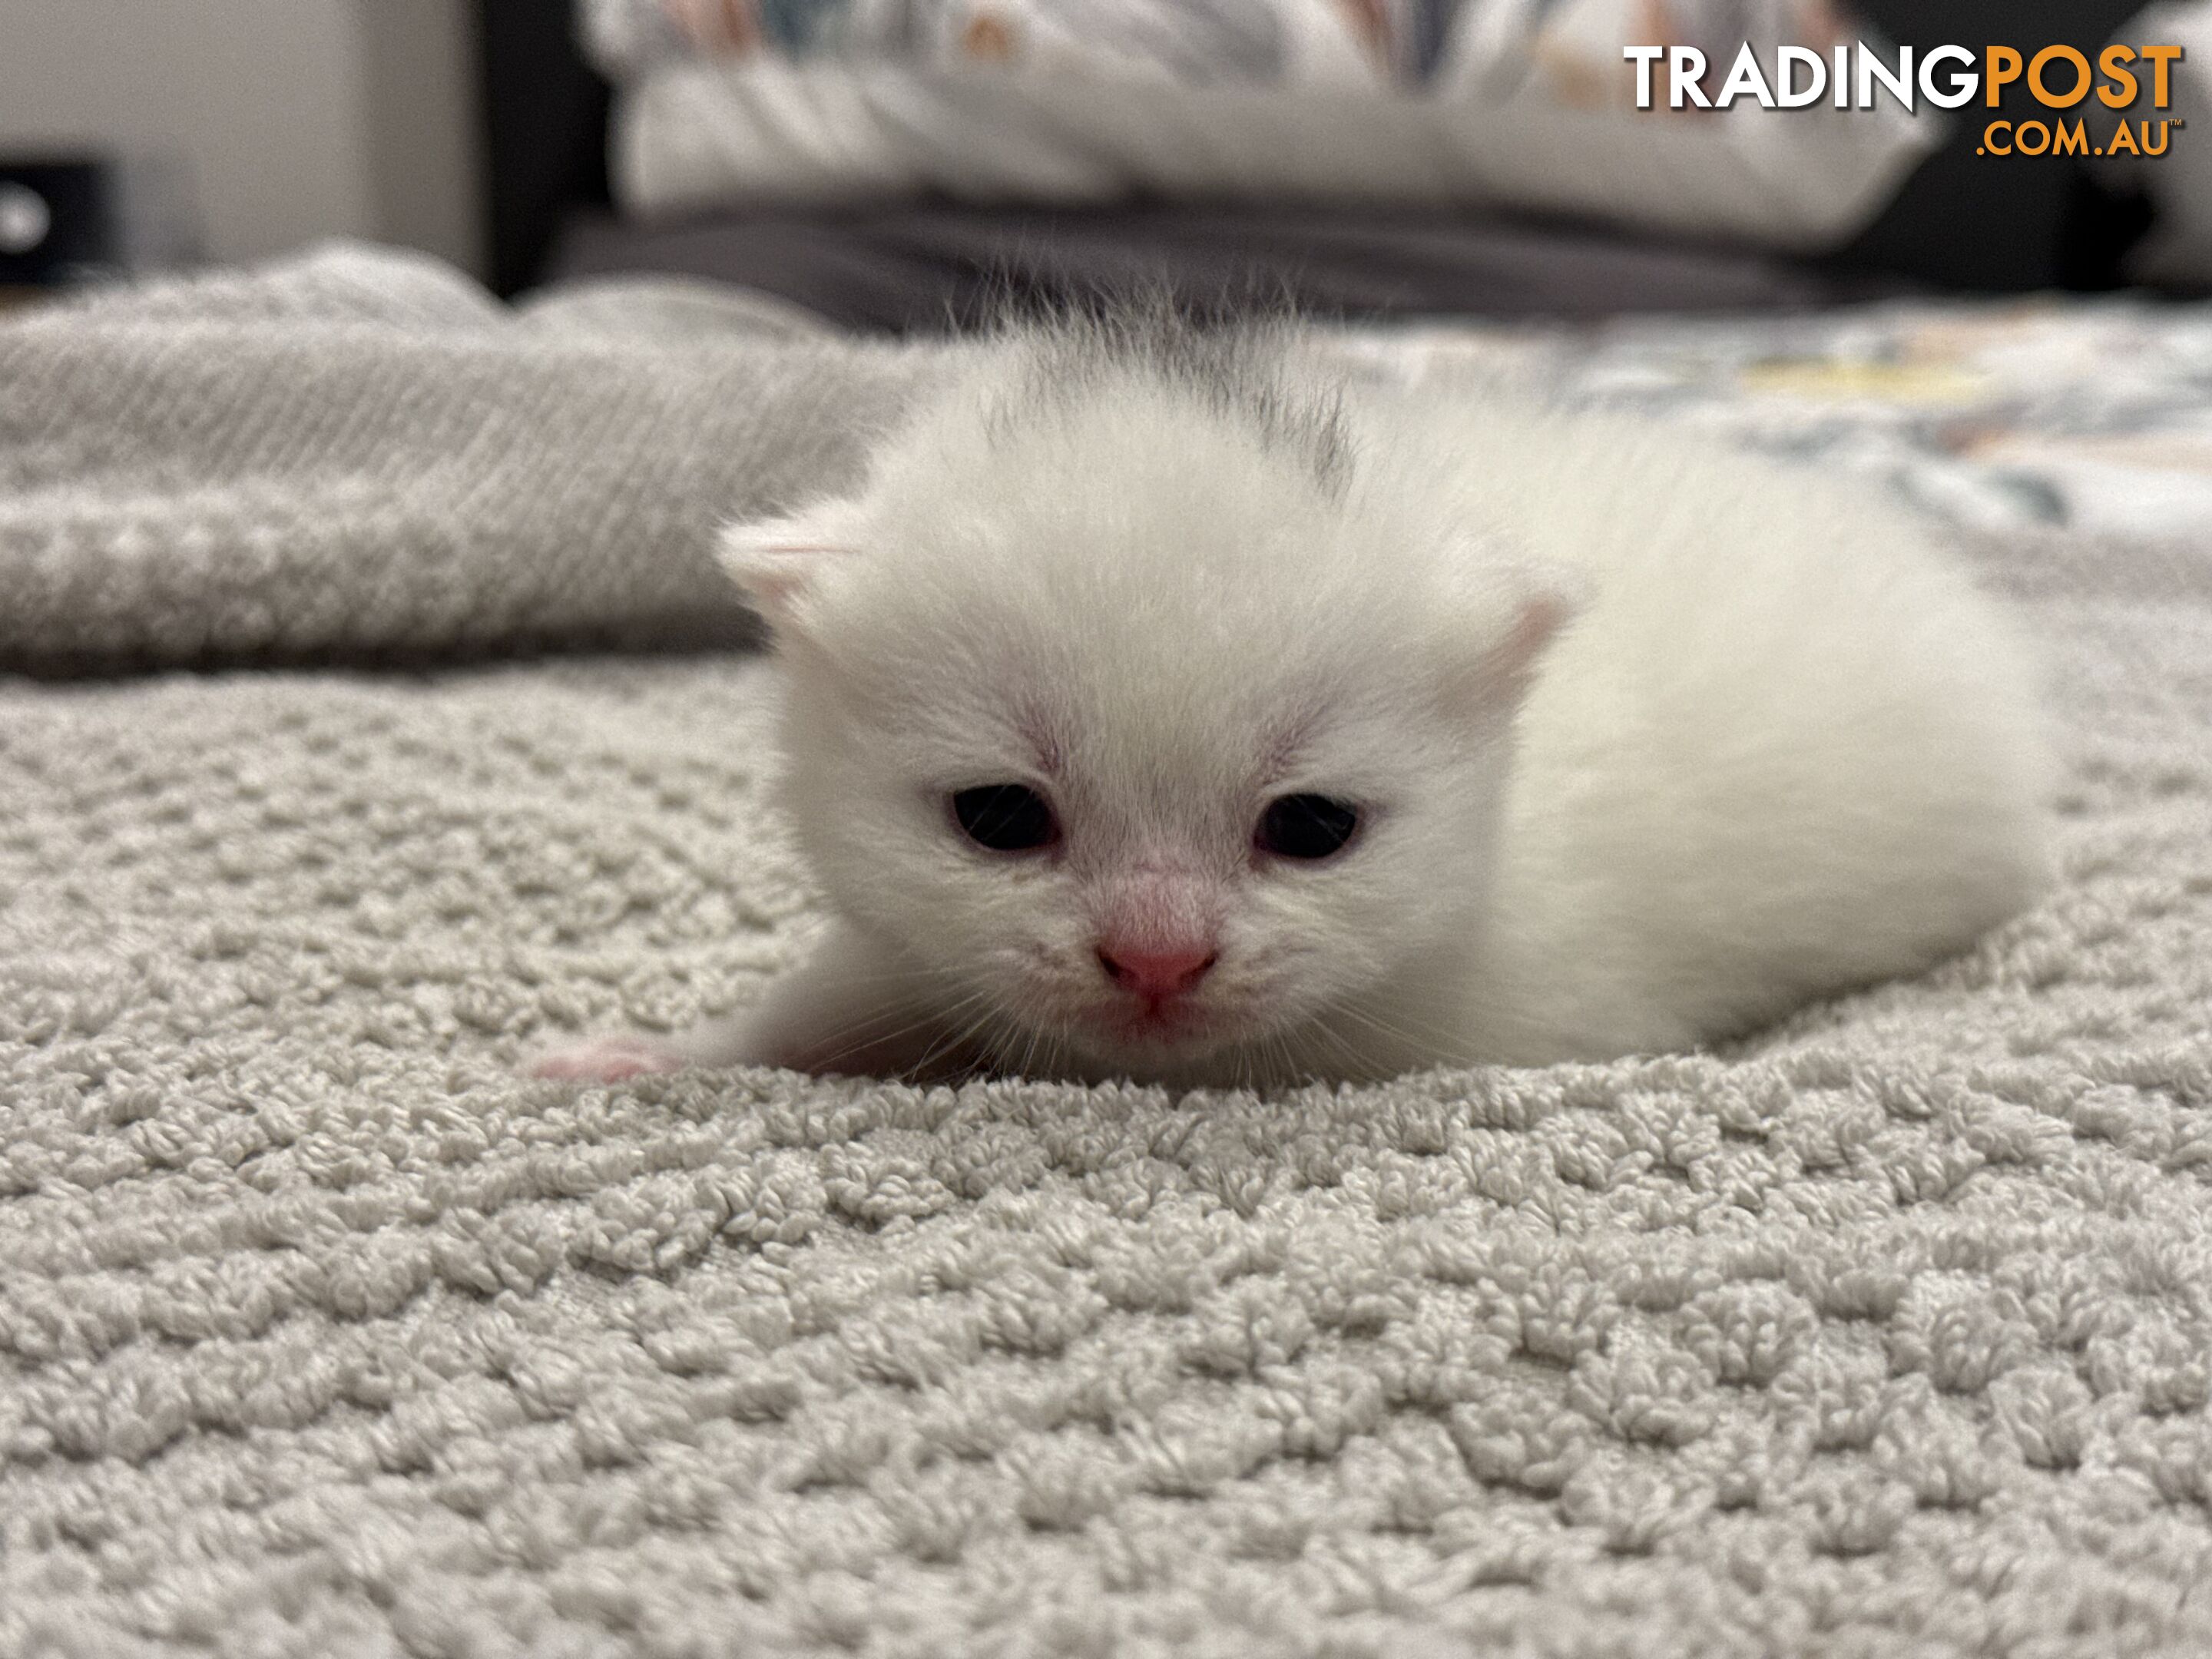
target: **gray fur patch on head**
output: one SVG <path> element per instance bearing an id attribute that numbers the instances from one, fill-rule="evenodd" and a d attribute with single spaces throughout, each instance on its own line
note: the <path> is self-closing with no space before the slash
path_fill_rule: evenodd
<path id="1" fill-rule="evenodd" d="M 1357 449 L 1337 392 L 1324 386 L 1298 386 L 1285 370 L 1292 330 L 1288 323 L 1263 321 L 1216 325 L 1193 321 L 1164 298 L 1130 301 L 1096 313 L 1066 313 L 1047 324 L 1009 331 L 1025 360 L 1018 392 L 990 411 L 993 433 L 1010 433 L 1031 420 L 1061 409 L 1117 380 L 1144 380 L 1184 396 L 1217 417 L 1244 425 L 1268 448 L 1296 459 L 1328 496 L 1340 499 L 1349 488 Z"/>

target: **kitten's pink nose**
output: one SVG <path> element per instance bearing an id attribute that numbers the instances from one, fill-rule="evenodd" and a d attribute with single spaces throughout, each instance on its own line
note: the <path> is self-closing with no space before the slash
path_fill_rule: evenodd
<path id="1" fill-rule="evenodd" d="M 1158 950 L 1107 944 L 1098 946 L 1097 957 L 1109 979 L 1147 999 L 1163 1000 L 1183 994 L 1196 985 L 1218 958 L 1213 948 L 1204 945 Z"/>

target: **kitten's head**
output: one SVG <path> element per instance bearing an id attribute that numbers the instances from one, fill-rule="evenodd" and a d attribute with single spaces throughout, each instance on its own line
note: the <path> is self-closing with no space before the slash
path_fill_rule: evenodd
<path id="1" fill-rule="evenodd" d="M 1465 945 L 1481 918 L 1511 719 L 1534 660 L 1566 611 L 1547 574 L 1484 547 L 1407 458 L 1362 453 L 1332 394 L 1296 383 L 1255 344 L 1169 335 L 1148 342 L 1049 339 L 1011 344 L 884 450 L 859 496 L 726 534 L 723 559 L 772 623 L 790 672 L 785 792 L 803 847 L 831 900 L 852 922 L 893 942 L 1006 1062 L 1167 1079 L 1216 1073 L 1242 1054 L 1328 1073 L 1363 1072 L 1390 1044 L 1347 1003 Z"/>

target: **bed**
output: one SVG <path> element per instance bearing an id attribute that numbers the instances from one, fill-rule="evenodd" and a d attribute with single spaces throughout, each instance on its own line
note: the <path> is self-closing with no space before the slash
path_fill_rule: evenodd
<path id="1" fill-rule="evenodd" d="M 1984 292 L 2101 291 L 2122 285 L 2127 257 L 2151 229 L 2154 211 L 2137 188 L 2074 167 L 1990 166 L 1973 155 L 1976 125 L 1954 120 L 1884 207 L 1831 246 L 1780 254 L 1713 235 L 1630 234 L 1590 217 L 1525 207 L 1392 212 L 1387 204 L 1146 199 L 1084 206 L 845 197 L 834 202 L 684 203 L 672 184 L 641 191 L 674 204 L 648 216 L 618 211 L 608 153 L 624 143 L 611 91 L 566 8 L 486 3 L 478 29 L 488 164 L 492 287 L 507 295 L 548 279 L 620 272 L 676 272 L 760 288 L 848 326 L 907 331 L 964 325 L 985 318 L 1006 289 L 1047 300 L 1081 295 L 1138 270 L 1205 304 L 1261 289 L 1328 316 L 1371 317 L 1419 314 L 1601 317 L 1632 311 L 1790 309 L 1911 287 Z M 2078 40 L 2092 51 L 2138 8 L 2130 0 L 1877 0 L 1857 9 L 1889 40 L 1922 50 L 1952 41 Z M 1407 9 L 1434 10 L 1441 0 L 1405 0 Z M 592 0 L 612 10 L 638 0 Z"/>
<path id="2" fill-rule="evenodd" d="M 526 1080 L 519 1061 L 544 1037 L 618 1022 L 669 1028 L 748 1000 L 802 938 L 816 906 L 763 802 L 769 665 L 704 551 L 712 525 L 848 480 L 875 428 L 963 348 L 838 328 L 792 299 L 660 272 L 548 288 L 513 307 L 411 255 L 338 248 L 270 268 L 103 295 L 0 326 L 0 1651 L 65 1655 L 2138 1655 L 2212 1649 L 2212 313 L 2142 297 L 1895 298 L 1697 318 L 1358 320 L 1330 335 L 1355 374 L 1526 381 L 1847 470 L 1936 515 L 2045 644 L 2067 755 L 2061 887 L 2045 904 L 1925 978 L 1840 1000 L 1726 1051 L 1255 1096 L 989 1081 L 934 1089 L 734 1071 L 584 1089 Z"/>

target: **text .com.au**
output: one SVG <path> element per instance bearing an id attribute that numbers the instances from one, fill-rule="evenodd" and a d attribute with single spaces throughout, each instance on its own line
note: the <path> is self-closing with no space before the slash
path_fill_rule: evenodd
<path id="1" fill-rule="evenodd" d="M 1802 109 L 1826 103 L 1838 109 L 1871 110 L 1882 98 L 1912 113 L 1923 103 L 1944 110 L 1960 109 L 1980 98 L 1993 110 L 2016 88 L 2052 118 L 1992 119 L 1984 129 L 1978 153 L 1996 155 L 2160 155 L 2184 123 L 2170 117 L 2174 65 L 2185 55 L 2179 45 L 2109 46 L 2094 55 L 2064 44 L 2029 51 L 2009 46 L 1941 46 L 1917 55 L 1903 46 L 1892 56 L 1862 41 L 1824 53 L 1802 46 L 1782 46 L 1767 62 L 1747 42 L 1716 90 L 1706 89 L 1712 63 L 1703 51 L 1691 46 L 1630 46 L 1623 57 L 1635 66 L 1637 108 L 1724 111 L 1748 102 L 1767 109 Z M 2064 113 L 2096 104 L 2112 112 L 2135 110 L 2147 91 L 2155 118 L 2118 119 L 2109 133 L 2093 133 L 2086 118 Z"/>

